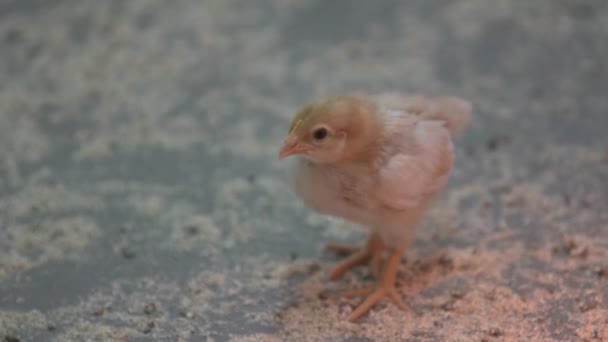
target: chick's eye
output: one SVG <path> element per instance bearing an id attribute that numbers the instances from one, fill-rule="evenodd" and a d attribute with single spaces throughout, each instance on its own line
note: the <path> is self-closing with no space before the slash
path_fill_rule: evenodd
<path id="1" fill-rule="evenodd" d="M 327 132 L 328 133 L 326 128 L 318 128 L 313 132 L 313 136 L 315 140 L 322 140 L 327 136 Z"/>

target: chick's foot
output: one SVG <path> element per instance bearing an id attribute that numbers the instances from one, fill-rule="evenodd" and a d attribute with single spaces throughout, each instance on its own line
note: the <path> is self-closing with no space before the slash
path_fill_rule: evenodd
<path id="1" fill-rule="evenodd" d="M 390 256 L 383 274 L 377 287 L 372 287 L 349 290 L 336 295 L 338 296 L 345 297 L 355 297 L 368 295 L 364 302 L 360 304 L 350 316 L 349 321 L 354 322 L 360 318 L 383 299 L 388 296 L 395 305 L 400 309 L 406 312 L 410 311 L 401 299 L 399 294 L 395 287 L 397 270 L 401 257 L 401 253 L 395 252 Z"/>

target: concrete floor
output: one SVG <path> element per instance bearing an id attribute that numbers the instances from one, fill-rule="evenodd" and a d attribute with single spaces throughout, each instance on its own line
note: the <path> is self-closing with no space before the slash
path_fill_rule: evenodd
<path id="1" fill-rule="evenodd" d="M 0 341 L 608 341 L 608 72 L 608 4 L 602 0 L 510 1 L 313 1 L 289 0 L 221 1 L 175 0 L 86 1 L 0 0 Z M 321 251 L 326 241 L 359 241 L 362 231 L 309 212 L 288 189 L 285 164 L 275 158 L 293 112 L 311 100 L 354 91 L 398 91 L 460 95 L 476 105 L 473 124 L 457 142 L 457 164 L 449 187 L 419 232 L 400 269 L 399 287 L 413 313 L 406 316 L 391 305 L 381 305 L 358 324 L 344 321 L 358 300 L 318 298 L 325 289 L 347 289 L 371 281 L 364 268 L 333 284 L 326 275 L 338 259 Z"/>

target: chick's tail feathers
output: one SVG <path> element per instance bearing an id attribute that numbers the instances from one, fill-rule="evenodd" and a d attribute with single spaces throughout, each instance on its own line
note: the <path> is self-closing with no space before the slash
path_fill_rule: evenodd
<path id="1" fill-rule="evenodd" d="M 429 111 L 427 115 L 429 119 L 443 121 L 446 127 L 450 132 L 454 136 L 458 135 L 469 123 L 472 115 L 473 108 L 470 102 L 457 97 L 439 97 L 431 100 Z"/>

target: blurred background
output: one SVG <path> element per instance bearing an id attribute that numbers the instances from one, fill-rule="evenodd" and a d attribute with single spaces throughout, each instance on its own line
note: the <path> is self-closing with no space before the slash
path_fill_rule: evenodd
<path id="1" fill-rule="evenodd" d="M 277 0 L 175 0 L 86 1 L 0 0 L 0 341 L 466 341 L 479 340 L 608 341 L 608 95 L 608 3 L 601 0 L 510 1 L 462 0 L 363 1 Z M 321 252 L 325 241 L 360 241 L 363 232 L 343 223 L 318 216 L 303 207 L 290 190 L 284 165 L 275 158 L 292 116 L 299 107 L 318 98 L 352 92 L 399 91 L 465 97 L 475 105 L 474 122 L 457 141 L 457 162 L 449 187 L 419 232 L 400 269 L 400 288 L 414 314 L 407 317 L 391 305 L 380 305 L 357 325 L 345 321 L 358 300 L 331 300 L 318 297 L 321 290 L 350 288 L 371 281 L 364 268 L 335 283 L 327 281 L 327 272 L 338 259 Z"/>

